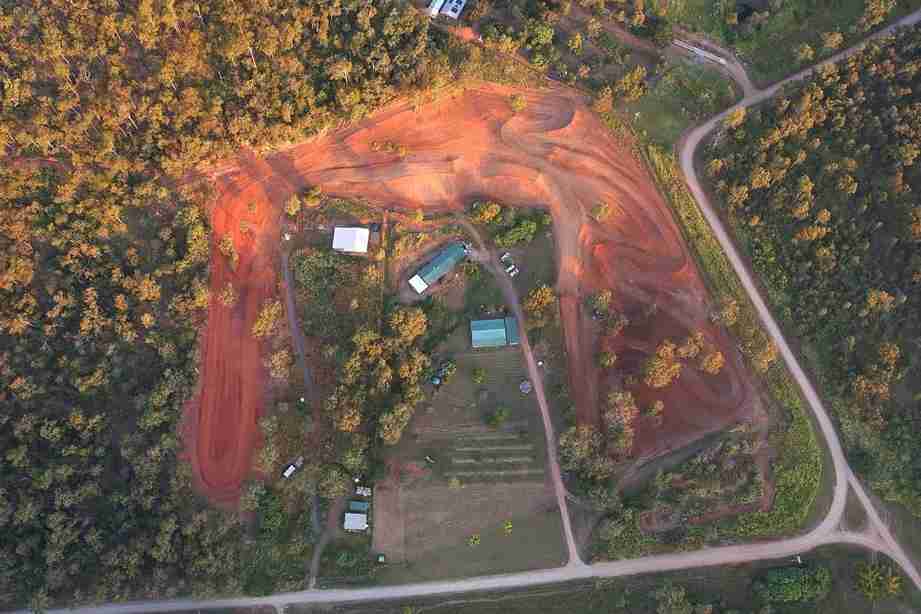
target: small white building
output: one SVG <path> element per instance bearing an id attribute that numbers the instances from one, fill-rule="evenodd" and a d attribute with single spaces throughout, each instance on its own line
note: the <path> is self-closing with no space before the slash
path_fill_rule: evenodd
<path id="1" fill-rule="evenodd" d="M 370 233 L 368 228 L 356 227 L 335 227 L 333 235 L 333 250 L 349 253 L 367 253 L 369 241 Z"/>
<path id="2" fill-rule="evenodd" d="M 466 4 L 467 0 L 446 0 L 446 1 L 440 13 L 454 19 L 458 19 Z"/>
<path id="3" fill-rule="evenodd" d="M 344 519 L 344 530 L 348 531 L 363 532 L 367 530 L 369 526 L 367 519 L 367 514 L 363 513 L 358 513 L 346 512 Z"/>
<path id="4" fill-rule="evenodd" d="M 419 294 L 424 293 L 428 286 L 422 278 L 418 275 L 414 275 L 409 281 L 410 286 Z"/>
<path id="5" fill-rule="evenodd" d="M 432 18 L 437 17 L 443 6 L 446 0 L 431 0 L 428 9 L 429 14 Z"/>

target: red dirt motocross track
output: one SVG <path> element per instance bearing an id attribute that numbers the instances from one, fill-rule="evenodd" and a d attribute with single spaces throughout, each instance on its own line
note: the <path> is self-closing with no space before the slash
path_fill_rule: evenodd
<path id="1" fill-rule="evenodd" d="M 360 197 L 382 206 L 458 210 L 475 198 L 489 198 L 511 206 L 546 208 L 552 213 L 559 270 L 558 283 L 573 395 L 579 423 L 600 424 L 600 391 L 606 387 L 595 366 L 598 343 L 581 303 L 586 293 L 612 288 L 616 308 L 638 323 L 640 314 L 654 302 L 657 312 L 643 324 L 630 325 L 614 347 L 629 367 L 667 336 L 678 343 L 691 331 L 702 331 L 707 346 L 721 349 L 727 364 L 718 376 L 705 375 L 687 366 L 678 381 L 662 391 L 638 390 L 640 406 L 660 398 L 667 405 L 661 427 L 639 420 L 634 453 L 644 458 L 678 447 L 728 425 L 751 412 L 753 385 L 729 336 L 708 322 L 708 293 L 667 206 L 642 165 L 635 158 L 628 143 L 619 142 L 575 93 L 559 90 L 523 93 L 527 102 L 524 112 L 512 113 L 508 100 L 513 90 L 492 85 L 461 91 L 418 107 L 410 102 L 397 103 L 359 124 L 266 158 L 264 162 L 250 160 L 228 180 L 222 175 L 225 191 L 213 213 L 216 240 L 228 232 L 243 242 L 237 271 L 230 272 L 220 254 L 214 253 L 212 288 L 216 293 L 229 278 L 246 290 L 234 312 L 211 307 L 204 357 L 204 385 L 193 445 L 196 471 L 209 496 L 231 500 L 249 470 L 264 380 L 258 345 L 247 334 L 262 300 L 272 293 L 273 260 L 268 257 L 278 239 L 278 221 L 267 213 L 252 236 L 242 237 L 236 226 L 247 215 L 246 202 L 257 202 L 260 212 L 278 210 L 291 190 L 318 184 L 328 194 Z M 587 215 L 601 201 L 616 204 L 617 213 L 601 226 Z M 370 150 L 372 141 L 400 143 L 409 151 L 404 157 Z"/>

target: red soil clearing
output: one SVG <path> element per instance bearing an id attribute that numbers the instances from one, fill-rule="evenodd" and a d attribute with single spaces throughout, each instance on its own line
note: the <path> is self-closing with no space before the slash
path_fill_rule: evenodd
<path id="1" fill-rule="evenodd" d="M 279 239 L 279 211 L 286 195 L 284 182 L 266 183 L 260 179 L 272 173 L 263 162 L 248 155 L 239 159 L 240 168 L 223 174 L 217 182 L 217 198 L 210 212 L 213 234 L 211 261 L 211 293 L 214 298 L 229 281 L 237 292 L 238 298 L 234 307 L 226 307 L 213 298 L 209 309 L 207 326 L 202 344 L 201 382 L 199 394 L 188 403 L 184 424 L 188 453 L 199 490 L 215 503 L 229 507 L 236 506 L 242 483 L 251 470 L 253 452 L 259 440 L 257 421 L 263 410 L 266 375 L 262 360 L 259 341 L 251 334 L 251 328 L 264 302 L 276 293 L 276 252 Z M 231 268 L 229 260 L 217 250 L 216 243 L 225 236 L 231 236 L 239 256 L 237 267 Z"/>
<path id="2" fill-rule="evenodd" d="M 563 90 L 525 92 L 526 110 L 514 115 L 509 106 L 510 88 L 483 86 L 453 94 L 419 107 L 409 101 L 395 104 L 361 123 L 272 156 L 229 181 L 230 188 L 214 215 L 216 239 L 226 231 L 243 241 L 236 228 L 247 201 L 282 203 L 290 190 L 316 185 L 334 196 L 363 198 L 382 207 L 460 209 L 476 198 L 490 198 L 511 206 L 547 208 L 553 215 L 559 273 L 558 282 L 573 395 L 580 423 L 599 424 L 599 395 L 606 385 L 595 370 L 596 343 L 591 320 L 585 323 L 580 302 L 587 292 L 613 288 L 618 309 L 631 317 L 654 301 L 659 311 L 645 326 L 631 325 L 617 343 L 625 361 L 635 360 L 667 336 L 678 342 L 692 330 L 702 330 L 709 344 L 723 349 L 727 364 L 720 376 L 703 376 L 690 367 L 666 391 L 638 391 L 639 400 L 662 399 L 666 404 L 664 424 L 656 429 L 639 422 L 634 453 L 647 456 L 675 447 L 730 424 L 749 411 L 752 386 L 729 336 L 707 322 L 707 292 L 667 206 L 627 144 L 618 141 L 576 94 Z M 256 439 L 254 422 L 260 410 L 263 376 L 256 343 L 247 334 L 261 301 L 272 292 L 273 268 L 252 238 L 245 239 L 238 271 L 230 273 L 216 254 L 211 287 L 216 292 L 228 278 L 248 289 L 235 312 L 212 308 L 205 351 L 205 385 L 198 425 L 197 468 L 209 493 L 233 493 L 245 476 Z M 620 212 L 602 227 L 586 215 L 600 201 L 616 204 Z M 409 151 L 405 157 L 370 150 L 372 141 L 399 143 Z M 256 236 L 277 240 L 275 220 L 262 219 Z M 278 195 L 265 194 L 264 186 L 276 186 Z"/>

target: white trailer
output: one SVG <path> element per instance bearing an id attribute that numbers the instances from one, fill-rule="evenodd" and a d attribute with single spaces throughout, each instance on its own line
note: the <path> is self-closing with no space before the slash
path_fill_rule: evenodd
<path id="1" fill-rule="evenodd" d="M 466 4 L 467 0 L 447 0 L 441 12 L 442 14 L 454 19 L 458 19 Z"/>
<path id="2" fill-rule="evenodd" d="M 672 43 L 678 47 L 709 61 L 725 66 L 727 62 L 722 57 L 680 40 L 676 40 Z"/>
<path id="3" fill-rule="evenodd" d="M 428 9 L 429 14 L 431 18 L 437 17 L 441 10 L 446 0 L 431 0 Z"/>

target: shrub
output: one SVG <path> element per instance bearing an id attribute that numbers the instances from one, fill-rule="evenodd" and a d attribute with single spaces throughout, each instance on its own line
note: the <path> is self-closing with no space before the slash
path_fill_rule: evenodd
<path id="1" fill-rule="evenodd" d="M 487 373 L 485 368 L 481 367 L 475 367 L 472 372 L 471 376 L 471 380 L 474 384 L 478 385 L 482 385 L 485 381 Z"/>
<path id="2" fill-rule="evenodd" d="M 498 221 L 499 217 L 502 212 L 502 207 L 497 203 L 490 201 L 485 202 L 475 202 L 472 208 L 473 212 L 471 218 L 475 223 L 482 224 L 487 224 L 493 222 Z"/>
<path id="3" fill-rule="evenodd" d="M 821 600 L 827 595 L 831 585 L 831 574 L 828 568 L 821 566 L 816 567 L 786 567 L 771 569 L 767 574 L 764 582 L 755 585 L 755 590 L 761 599 L 768 603 L 783 603 L 817 601 Z"/>
<path id="4" fill-rule="evenodd" d="M 277 325 L 282 313 L 282 305 L 280 301 L 276 300 L 269 300 L 263 306 L 252 328 L 252 334 L 256 337 L 265 337 L 273 333 L 276 329 Z"/>
<path id="5" fill-rule="evenodd" d="M 491 428 L 496 429 L 503 425 L 507 421 L 511 414 L 510 410 L 505 407 L 499 407 L 487 415 L 486 420 L 486 424 Z"/>
<path id="6" fill-rule="evenodd" d="M 509 229 L 499 234 L 495 239 L 495 244 L 499 247 L 510 247 L 520 243 L 530 243 L 533 239 L 538 229 L 536 222 L 525 218 L 517 223 Z"/>

